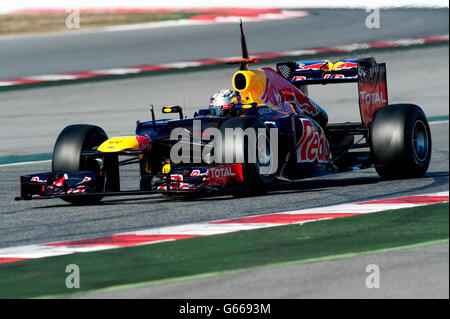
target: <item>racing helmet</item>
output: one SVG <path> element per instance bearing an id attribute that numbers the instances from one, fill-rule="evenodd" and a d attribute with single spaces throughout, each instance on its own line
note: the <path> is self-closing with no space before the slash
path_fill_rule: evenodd
<path id="1" fill-rule="evenodd" d="M 224 89 L 218 91 L 211 97 L 209 107 L 211 117 L 212 116 L 224 116 L 229 114 L 232 108 L 232 103 L 240 103 L 240 96 L 238 92 L 228 89 Z"/>

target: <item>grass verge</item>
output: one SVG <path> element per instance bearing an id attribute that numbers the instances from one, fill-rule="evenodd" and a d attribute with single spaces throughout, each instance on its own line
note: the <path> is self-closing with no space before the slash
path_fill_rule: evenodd
<path id="1" fill-rule="evenodd" d="M 8 35 L 29 34 L 64 31 L 89 30 L 102 28 L 110 26 L 154 22 L 168 20 L 188 19 L 193 16 L 200 14 L 200 12 L 158 12 L 136 13 L 84 13 L 80 14 L 80 29 L 68 29 L 66 25 L 66 20 L 70 14 L 70 12 L 66 13 L 38 13 L 34 14 L 28 13 L 22 14 L 18 13 L 1 15 L 0 32 L 0 36 Z"/>
<path id="2" fill-rule="evenodd" d="M 318 222 L 307 223 L 303 225 L 289 225 L 206 237 L 202 237 L 158 244 L 107 250 L 103 251 L 46 258 L 37 260 L 30 260 L 0 265 L 0 298 L 31 298 L 52 295 L 86 294 L 91 291 L 117 286 L 138 284 L 144 282 L 150 284 L 182 277 L 190 278 L 204 274 L 218 274 L 226 272 L 285 263 L 298 263 L 329 258 L 335 256 L 362 254 L 373 251 L 448 239 L 449 235 L 449 207 L 447 203 L 414 208 L 363 215 Z M 80 268 L 80 288 L 70 290 L 65 287 L 65 280 L 68 275 L 65 271 L 67 264 L 77 264 Z"/>
<path id="3" fill-rule="evenodd" d="M 40 161 L 51 160 L 52 158 L 52 153 L 37 153 L 39 154 L 21 155 L 13 155 L 0 157 L 0 165 L 18 163 L 29 162 Z"/>

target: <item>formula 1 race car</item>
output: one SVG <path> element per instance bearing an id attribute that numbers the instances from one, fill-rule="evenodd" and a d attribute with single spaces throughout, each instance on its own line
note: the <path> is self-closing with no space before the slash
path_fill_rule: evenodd
<path id="1" fill-rule="evenodd" d="M 21 194 L 17 199 L 33 199 L 60 198 L 73 204 L 94 204 L 105 196 L 146 194 L 160 192 L 168 194 L 187 194 L 218 191 L 234 193 L 242 190 L 263 191 L 278 181 L 295 181 L 311 177 L 373 167 L 381 177 L 386 179 L 420 177 L 427 171 L 431 155 L 431 133 L 425 114 L 419 106 L 411 104 L 388 104 L 385 63 L 376 63 L 374 58 L 346 59 L 335 62 L 326 61 L 277 63 L 276 70 L 269 68 L 248 71 L 248 65 L 259 61 L 249 57 L 241 22 L 242 59 L 228 61 L 241 67 L 232 78 L 233 90 L 222 90 L 212 97 L 209 107 L 197 111 L 192 118 L 185 118 L 181 106 L 165 106 L 162 113 L 179 113 L 179 120 L 156 119 L 152 108 L 152 121 L 137 122 L 135 134 L 108 138 L 104 130 L 97 126 L 82 124 L 68 126 L 59 134 L 54 147 L 51 172 L 20 176 Z M 328 123 L 327 113 L 307 96 L 307 85 L 357 82 L 361 123 Z M 121 192 L 119 166 L 138 162 L 140 169 L 140 189 Z"/>

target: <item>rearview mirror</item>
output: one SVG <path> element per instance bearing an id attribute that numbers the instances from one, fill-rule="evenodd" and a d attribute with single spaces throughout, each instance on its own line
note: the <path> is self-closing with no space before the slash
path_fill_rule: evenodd
<path id="1" fill-rule="evenodd" d="M 179 113 L 179 118 L 182 119 L 183 119 L 183 114 L 182 107 L 180 106 L 166 106 L 162 108 L 162 112 L 165 113 Z"/>

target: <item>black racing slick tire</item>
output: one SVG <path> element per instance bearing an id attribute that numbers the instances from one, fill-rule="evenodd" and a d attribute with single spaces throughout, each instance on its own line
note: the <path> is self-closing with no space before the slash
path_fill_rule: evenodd
<path id="1" fill-rule="evenodd" d="M 99 169 L 98 164 L 94 159 L 88 159 L 81 156 L 82 151 L 87 151 L 94 150 L 106 140 L 107 140 L 107 136 L 103 129 L 97 126 L 84 124 L 69 125 L 60 133 L 56 141 L 53 152 L 52 165 L 52 171 L 59 172 L 70 172 L 91 171 L 97 173 Z M 63 200 L 77 205 L 92 204 L 99 202 L 103 196 L 91 196 L 83 198 L 74 196 L 75 197 L 64 197 Z"/>
<path id="2" fill-rule="evenodd" d="M 276 169 L 269 169 L 269 165 L 273 165 L 274 158 L 277 154 L 273 148 L 278 146 L 270 142 L 270 133 L 269 129 L 262 121 L 255 117 L 243 117 L 233 118 L 225 121 L 221 124 L 220 129 L 222 136 L 222 163 L 230 164 L 239 163 L 243 163 L 244 183 L 248 191 L 264 190 L 275 181 L 276 174 Z M 226 129 L 240 129 L 245 132 L 247 128 L 252 128 L 255 132 L 256 139 L 252 141 L 246 136 L 238 137 L 228 134 Z M 258 139 L 262 139 L 266 146 L 265 148 L 258 148 Z M 230 163 L 225 160 L 225 153 L 234 160 Z M 253 160 L 249 153 L 255 151 Z M 244 159 L 244 162 L 238 160 L 239 158 Z M 251 145 L 248 143 L 255 143 Z"/>
<path id="3" fill-rule="evenodd" d="M 412 178 L 423 176 L 428 169 L 431 157 L 432 146 L 431 137 L 431 132 L 425 115 L 423 111 L 419 106 L 411 104 L 397 104 L 393 105 L 389 105 L 378 110 L 374 116 L 370 128 L 370 136 L 371 152 L 373 157 L 375 168 L 380 177 L 385 179 Z"/>

